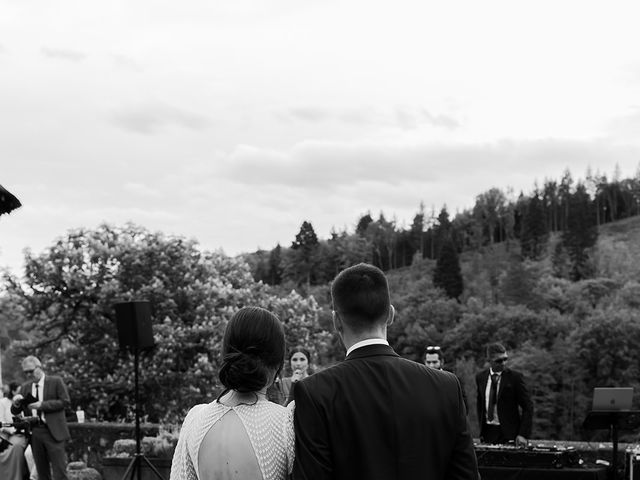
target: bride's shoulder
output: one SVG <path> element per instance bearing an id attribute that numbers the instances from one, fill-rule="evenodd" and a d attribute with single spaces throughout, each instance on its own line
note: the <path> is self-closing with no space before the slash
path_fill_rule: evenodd
<path id="1" fill-rule="evenodd" d="M 198 404 L 192 407 L 188 412 L 185 418 L 185 423 L 194 421 L 206 414 L 206 412 L 215 407 L 213 406 L 215 401 L 208 404 Z"/>

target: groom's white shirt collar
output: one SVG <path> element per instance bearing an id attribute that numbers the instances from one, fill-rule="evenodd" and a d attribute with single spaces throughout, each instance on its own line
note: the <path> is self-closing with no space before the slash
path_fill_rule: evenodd
<path id="1" fill-rule="evenodd" d="M 347 356 L 355 350 L 359 348 L 371 345 L 385 345 L 390 346 L 387 340 L 379 338 L 371 338 L 373 339 L 368 339 L 360 341 L 353 345 L 347 350 L 346 355 Z"/>

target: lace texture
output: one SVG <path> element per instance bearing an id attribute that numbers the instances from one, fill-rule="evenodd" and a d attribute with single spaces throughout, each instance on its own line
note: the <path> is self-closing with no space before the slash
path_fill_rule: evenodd
<path id="1" fill-rule="evenodd" d="M 293 469 L 294 449 L 293 418 L 294 404 L 286 408 L 266 400 L 262 400 L 252 405 L 239 405 L 231 407 L 215 402 L 195 406 L 189 412 L 183 423 L 172 462 L 170 480 L 199 480 L 198 469 L 198 454 L 202 440 L 213 425 L 218 421 L 230 410 L 234 410 L 244 427 L 252 445 L 264 480 L 285 480 Z"/>

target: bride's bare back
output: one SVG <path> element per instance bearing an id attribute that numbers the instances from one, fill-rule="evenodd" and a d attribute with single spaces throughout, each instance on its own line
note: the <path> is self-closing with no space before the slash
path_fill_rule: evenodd
<path id="1" fill-rule="evenodd" d="M 196 406 L 189 413 L 183 424 L 173 459 L 170 480 L 230 480 L 234 479 L 263 480 L 285 480 L 291 471 L 294 457 L 293 418 L 293 405 L 289 409 L 265 400 L 260 400 L 253 404 L 224 405 L 215 401 L 209 404 Z"/>
<path id="2" fill-rule="evenodd" d="M 237 480 L 250 479 L 263 480 L 263 476 L 251 441 L 242 422 L 234 410 L 229 410 L 223 417 L 212 426 L 203 439 L 198 454 L 199 480 Z"/>

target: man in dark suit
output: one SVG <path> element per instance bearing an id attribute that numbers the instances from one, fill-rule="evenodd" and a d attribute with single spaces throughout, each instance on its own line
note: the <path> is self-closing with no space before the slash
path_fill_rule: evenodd
<path id="1" fill-rule="evenodd" d="M 395 313 L 390 301 L 387 281 L 382 271 L 370 265 L 360 264 L 342 271 L 335 279 L 331 287 L 334 326 L 348 351 L 344 362 L 303 379 L 296 385 L 294 423 L 296 438 L 296 456 L 293 472 L 294 480 L 354 479 L 385 480 L 418 478 L 478 480 L 477 462 L 467 423 L 460 385 L 453 374 L 428 368 L 424 365 L 398 357 L 386 340 L 387 326 L 392 323 Z"/>
<path id="2" fill-rule="evenodd" d="M 533 405 L 522 374 L 518 372 L 505 367 L 508 357 L 505 347 L 499 343 L 493 343 L 487 346 L 486 353 L 490 368 L 482 371 L 476 375 L 477 396 L 477 409 L 481 440 L 486 443 L 499 444 L 514 441 L 517 446 L 526 446 L 531 433 L 533 412 Z"/>
<path id="3" fill-rule="evenodd" d="M 57 376 L 46 375 L 38 358 L 34 356 L 28 356 L 22 362 L 22 368 L 26 377 L 31 379 L 22 385 L 20 392 L 13 400 L 12 413 L 17 414 L 22 412 L 25 417 L 33 417 L 32 427 L 31 446 L 39 480 L 51 480 L 53 475 L 53 480 L 67 480 L 65 443 L 70 436 L 65 417 L 65 409 L 70 403 L 68 392 L 61 378 Z M 25 405 L 24 399 L 31 396 L 36 400 Z"/>
<path id="4" fill-rule="evenodd" d="M 444 370 L 444 365 L 445 363 L 444 356 L 441 346 L 430 346 L 425 347 L 424 359 L 424 363 L 427 367 L 432 368 L 439 370 Z M 465 406 L 466 411 L 468 412 L 468 406 L 466 394 L 464 386 L 460 378 L 458 378 L 462 391 L 463 399 Z"/>

